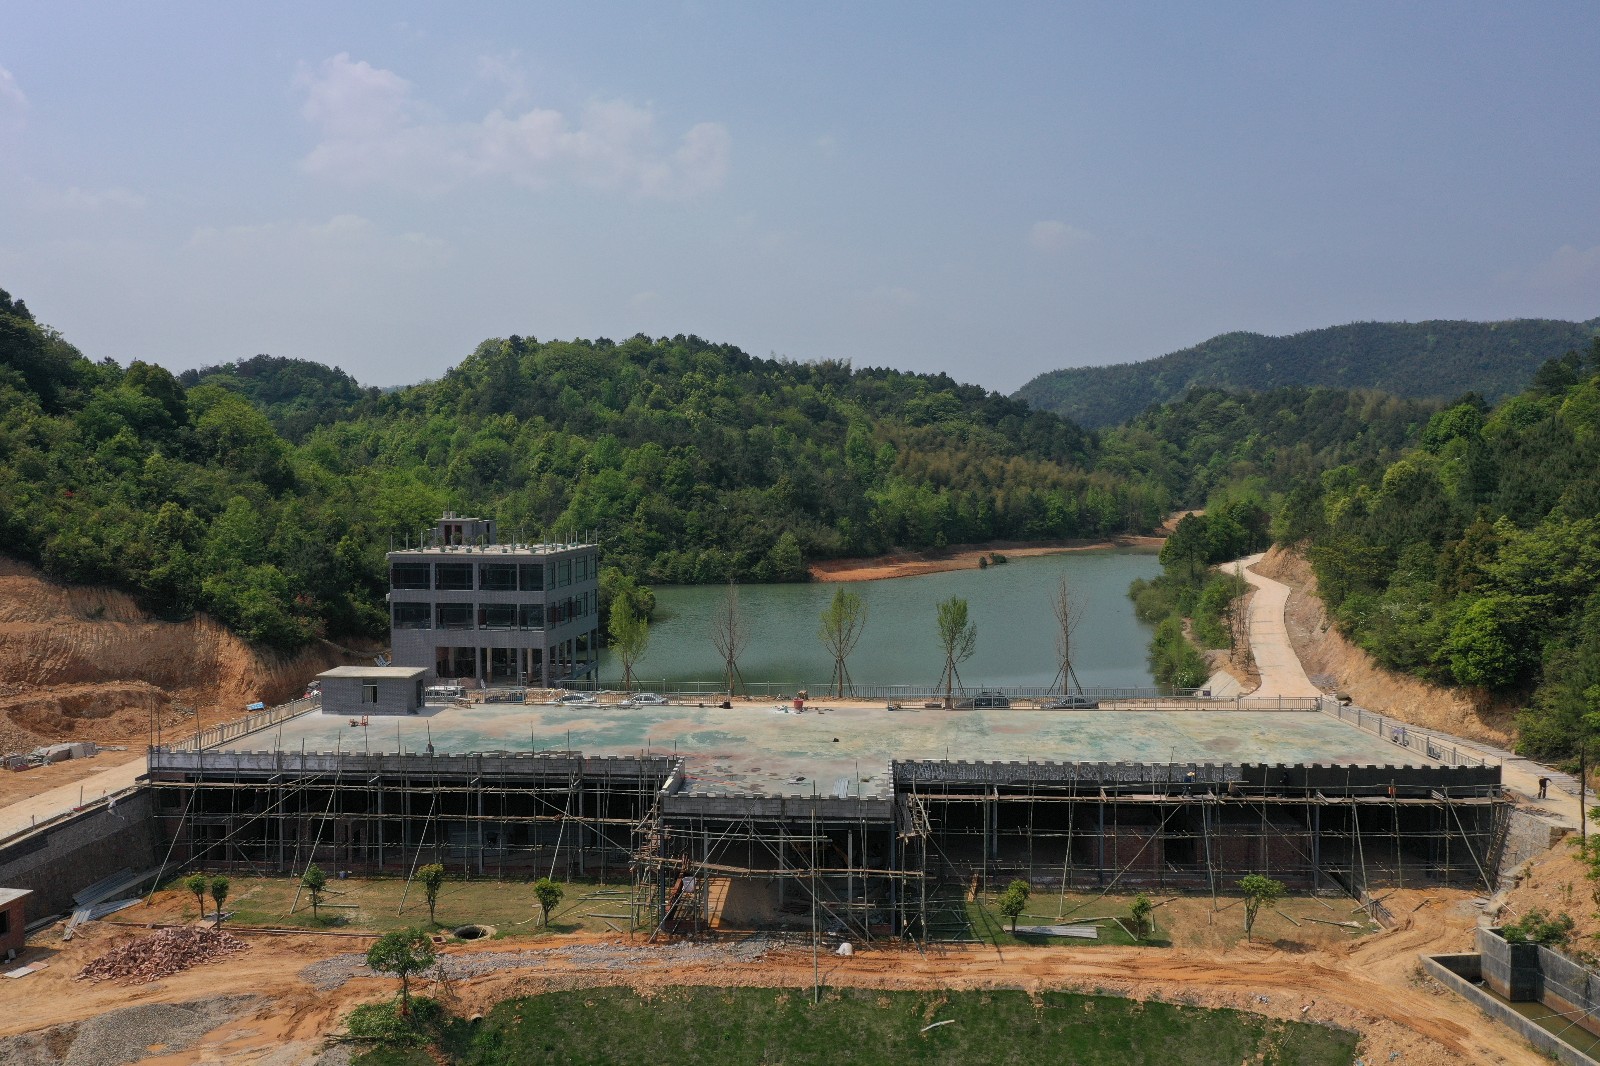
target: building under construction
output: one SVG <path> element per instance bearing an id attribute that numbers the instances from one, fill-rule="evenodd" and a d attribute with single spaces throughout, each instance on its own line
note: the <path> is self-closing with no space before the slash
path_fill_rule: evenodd
<path id="1" fill-rule="evenodd" d="M 426 862 L 486 878 L 591 878 L 614 886 L 633 929 L 672 933 L 820 922 L 852 938 L 961 936 L 968 896 L 1022 878 L 1041 889 L 1228 891 L 1247 873 L 1264 873 L 1296 890 L 1350 893 L 1394 885 L 1492 886 L 1510 814 L 1497 765 L 1381 765 L 1394 746 L 1313 710 L 1256 711 L 1227 709 L 1176 711 L 928 710 L 916 715 L 859 706 L 790 715 L 777 708 L 560 708 L 510 705 L 434 708 L 427 721 L 369 723 L 311 711 L 244 736 L 152 750 L 150 768 L 156 819 L 170 861 L 275 874 L 299 873 L 310 863 L 359 875 L 407 875 Z M 1220 745 L 1238 757 L 1224 763 L 1187 757 Z M 951 738 L 957 738 L 971 762 L 948 757 Z M 1128 757 L 1086 762 L 1081 755 Z"/>

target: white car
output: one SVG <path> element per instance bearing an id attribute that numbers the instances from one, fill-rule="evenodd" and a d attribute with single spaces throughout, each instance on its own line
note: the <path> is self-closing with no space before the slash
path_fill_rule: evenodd
<path id="1" fill-rule="evenodd" d="M 598 702 L 594 695 L 588 693 L 568 692 L 550 701 L 552 704 L 564 706 L 571 705 L 592 705 Z"/>
<path id="2" fill-rule="evenodd" d="M 669 705 L 670 701 L 664 696 L 649 692 L 640 692 L 632 695 L 620 702 L 620 706 L 637 707 L 656 707 Z"/>

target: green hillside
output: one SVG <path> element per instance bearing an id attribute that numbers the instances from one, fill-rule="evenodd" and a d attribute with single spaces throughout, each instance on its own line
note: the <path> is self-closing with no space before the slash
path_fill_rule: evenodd
<path id="1" fill-rule="evenodd" d="M 1523 388 L 1544 361 L 1587 346 L 1600 327 L 1600 318 L 1583 323 L 1530 319 L 1492 323 L 1440 320 L 1415 323 L 1353 323 L 1278 338 L 1243 332 L 1223 334 L 1196 346 L 1138 363 L 1071 368 L 1044 373 L 1027 383 L 1014 395 L 1036 408 L 1051 411 L 1092 428 L 1120 425 L 1154 404 L 1173 401 L 1195 385 L 1257 390 L 1293 385 L 1376 390 L 1410 398 L 1452 398 L 1472 391 L 1494 402 Z"/>
<path id="2" fill-rule="evenodd" d="M 207 610 L 253 642 L 291 649 L 319 635 L 378 634 L 386 627 L 384 550 L 448 509 L 496 517 L 504 530 L 531 538 L 580 531 L 597 538 L 610 564 L 647 583 L 803 580 L 807 560 L 988 540 L 1088 537 L 1153 528 L 1170 506 L 1168 490 L 1139 475 L 1095 471 L 1096 440 L 1071 422 L 946 376 L 763 359 L 693 336 L 546 343 L 517 337 L 487 341 L 438 380 L 387 392 L 361 388 L 344 372 L 303 361 L 262 357 L 176 377 L 158 366 L 91 360 L 0 291 L 0 533 L 7 550 L 62 580 L 122 587 L 166 617 Z"/>

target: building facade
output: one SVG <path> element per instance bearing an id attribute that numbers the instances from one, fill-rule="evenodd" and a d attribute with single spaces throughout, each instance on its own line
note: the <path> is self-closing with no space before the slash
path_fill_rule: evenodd
<path id="1" fill-rule="evenodd" d="M 318 674 L 323 713 L 341 715 L 418 714 L 424 702 L 423 689 L 427 671 L 420 667 L 367 667 L 341 666 Z"/>
<path id="2" fill-rule="evenodd" d="M 598 662 L 598 549 L 589 543 L 499 544 L 494 521 L 444 514 L 424 547 L 389 551 L 391 632 L 394 666 L 424 667 L 430 679 L 473 679 L 484 685 L 551 686 L 593 673 Z"/>

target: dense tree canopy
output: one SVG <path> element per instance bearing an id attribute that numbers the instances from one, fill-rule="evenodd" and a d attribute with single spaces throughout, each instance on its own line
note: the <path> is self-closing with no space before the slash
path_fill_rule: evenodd
<path id="1" fill-rule="evenodd" d="M 1580 323 L 1533 319 L 1489 323 L 1441 320 L 1412 323 L 1359 322 L 1275 338 L 1242 331 L 1220 335 L 1193 347 L 1137 363 L 1077 367 L 1044 373 L 1023 386 L 1016 396 L 1041 409 L 1053 411 L 1091 428 L 1109 427 L 1129 420 L 1152 405 L 1174 401 L 1195 385 L 1259 391 L 1294 386 L 1378 390 L 1398 396 L 1417 398 L 1456 396 L 1472 390 L 1495 401 L 1523 388 L 1540 364 L 1573 348 L 1583 349 L 1600 326 L 1600 319 Z"/>

